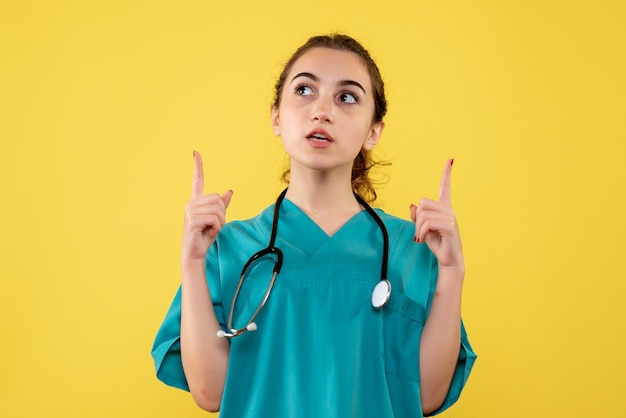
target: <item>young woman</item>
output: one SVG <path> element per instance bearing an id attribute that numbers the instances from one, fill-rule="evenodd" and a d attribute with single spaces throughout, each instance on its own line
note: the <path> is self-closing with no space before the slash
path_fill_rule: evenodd
<path id="1" fill-rule="evenodd" d="M 346 35 L 315 36 L 296 51 L 280 75 L 271 112 L 272 130 L 279 136 L 290 159 L 287 188 L 276 202 L 254 218 L 225 224 L 225 213 L 234 192 L 205 195 L 201 156 L 194 151 L 195 167 L 191 200 L 186 207 L 182 251 L 182 284 L 157 335 L 152 352 L 159 378 L 170 385 L 190 391 L 198 406 L 209 411 L 221 411 L 221 417 L 412 417 L 439 413 L 457 400 L 476 358 L 469 344 L 460 316 L 464 266 L 460 237 L 450 198 L 451 159 L 445 163 L 438 200 L 422 199 L 410 208 L 410 223 L 368 206 L 377 197 L 367 174 L 373 163 L 370 153 L 382 135 L 386 110 L 383 82 L 376 65 L 362 45 Z"/>

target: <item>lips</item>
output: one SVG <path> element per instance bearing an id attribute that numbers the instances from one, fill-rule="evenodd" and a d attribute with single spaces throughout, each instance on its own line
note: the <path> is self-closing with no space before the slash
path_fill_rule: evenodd
<path id="1" fill-rule="evenodd" d="M 312 131 L 305 137 L 309 140 L 314 142 L 323 143 L 329 143 L 333 142 L 333 139 L 325 130 L 321 129 L 316 129 Z"/>

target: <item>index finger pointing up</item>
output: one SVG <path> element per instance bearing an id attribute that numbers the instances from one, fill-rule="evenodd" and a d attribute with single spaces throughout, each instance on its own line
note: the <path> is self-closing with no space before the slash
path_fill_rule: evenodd
<path id="1" fill-rule="evenodd" d="M 440 186 L 439 195 L 439 202 L 446 204 L 446 205 L 451 206 L 451 172 L 454 159 L 449 159 L 451 160 L 446 161 L 443 172 Z"/>
<path id="2" fill-rule="evenodd" d="M 192 184 L 192 198 L 194 198 L 202 196 L 204 191 L 204 184 L 203 167 L 201 155 L 196 151 L 193 152 L 194 158 L 194 168 Z"/>

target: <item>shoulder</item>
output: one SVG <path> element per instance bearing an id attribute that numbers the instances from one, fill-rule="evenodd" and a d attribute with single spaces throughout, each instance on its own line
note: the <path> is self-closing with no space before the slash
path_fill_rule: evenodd
<path id="1" fill-rule="evenodd" d="M 253 254 L 268 243 L 271 226 L 273 205 L 253 217 L 247 219 L 230 221 L 224 225 L 218 234 L 215 241 L 208 250 L 206 255 L 207 265 L 216 265 L 231 261 L 235 263 L 242 263 L 241 258 Z"/>
<path id="2" fill-rule="evenodd" d="M 230 221 L 224 225 L 218 236 L 218 241 L 222 240 L 226 238 L 230 239 L 234 237 L 260 236 L 259 235 L 265 236 L 271 228 L 272 218 L 274 205 L 272 204 L 255 216 L 247 219 Z"/>
<path id="3" fill-rule="evenodd" d="M 389 233 L 390 239 L 394 236 L 400 238 L 398 237 L 407 235 L 415 236 L 415 224 L 408 220 L 386 213 L 382 209 L 376 208 L 375 211 L 379 216 L 385 225 Z"/>
<path id="4" fill-rule="evenodd" d="M 380 209 L 374 209 L 384 223 L 387 230 L 389 239 L 391 256 L 399 256 L 401 260 L 407 262 L 412 258 L 429 265 L 433 263 L 435 259 L 433 254 L 425 243 L 416 244 L 414 240 L 415 234 L 415 224 L 411 221 L 389 214 Z"/>

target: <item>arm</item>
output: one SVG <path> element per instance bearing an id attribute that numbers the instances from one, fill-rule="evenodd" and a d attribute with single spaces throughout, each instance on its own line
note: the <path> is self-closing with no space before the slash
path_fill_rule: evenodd
<path id="1" fill-rule="evenodd" d="M 433 299 L 429 315 L 423 330 L 420 347 L 420 364 L 421 398 L 423 410 L 425 414 L 431 413 L 440 407 L 445 399 L 451 383 L 458 359 L 461 343 L 460 338 L 461 332 L 460 328 L 461 320 L 460 312 L 463 274 L 440 268 L 437 287 Z"/>
<path id="2" fill-rule="evenodd" d="M 218 411 L 220 407 L 228 363 L 229 353 L 229 342 L 216 336 L 217 331 L 221 329 L 215 314 L 206 278 L 205 267 L 205 259 L 208 248 L 212 245 L 225 221 L 225 212 L 232 196 L 231 190 L 221 196 L 216 194 L 203 195 L 204 185 L 201 156 L 194 152 L 195 164 L 192 197 L 186 207 L 183 237 L 181 269 L 182 273 L 182 304 L 180 337 L 182 364 L 192 397 L 200 408 L 213 412 Z"/>
<path id="3" fill-rule="evenodd" d="M 420 243 L 425 242 L 437 258 L 439 275 L 429 314 L 423 330 L 420 346 L 420 365 L 421 399 L 424 414 L 432 413 L 442 405 L 448 392 L 458 359 L 461 343 L 461 306 L 462 288 L 465 270 L 460 237 L 455 215 L 450 203 L 450 176 L 453 160 L 449 160 L 445 165 L 438 201 L 422 199 L 418 207 L 411 206 L 411 218 L 416 224 L 416 242 Z"/>

